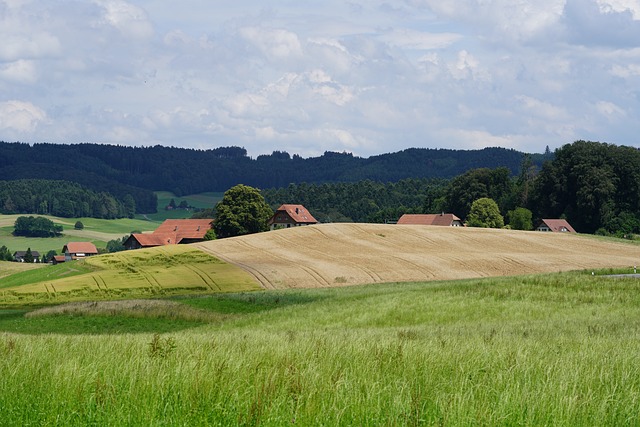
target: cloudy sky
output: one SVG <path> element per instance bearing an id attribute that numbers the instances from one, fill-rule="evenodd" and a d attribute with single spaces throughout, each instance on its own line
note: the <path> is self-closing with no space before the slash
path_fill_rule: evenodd
<path id="1" fill-rule="evenodd" d="M 153 0 L 0 0 L 0 141 L 72 143 L 93 142 L 140 146 L 165 145 L 206 149 L 231 145 L 244 146 L 252 157 L 278 149 L 308 157 L 322 154 L 325 150 L 350 152 L 363 157 L 415 147 L 470 149 L 498 146 L 536 153 L 581 139 L 640 147 L 640 0 L 283 0 L 279 1 Z"/>

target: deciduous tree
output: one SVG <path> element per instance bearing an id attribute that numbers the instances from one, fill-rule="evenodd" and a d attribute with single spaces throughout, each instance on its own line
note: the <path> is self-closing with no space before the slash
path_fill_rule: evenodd
<path id="1" fill-rule="evenodd" d="M 507 216 L 509 223 L 510 229 L 523 230 L 532 230 L 533 226 L 532 219 L 532 212 L 528 209 L 519 207 L 515 209 L 508 212 Z"/>
<path id="2" fill-rule="evenodd" d="M 260 193 L 260 191 L 252 187 L 241 184 L 238 184 L 225 192 L 223 199 L 216 205 L 216 220 L 214 224 L 214 229 L 218 238 L 223 238 L 255 233 L 268 230 L 267 222 L 273 214 L 273 212 Z"/>
<path id="3" fill-rule="evenodd" d="M 472 227 L 495 228 L 502 228 L 504 225 L 504 220 L 497 204 L 493 199 L 487 198 L 480 198 L 472 203 L 470 212 L 467 218 L 467 225 Z"/>

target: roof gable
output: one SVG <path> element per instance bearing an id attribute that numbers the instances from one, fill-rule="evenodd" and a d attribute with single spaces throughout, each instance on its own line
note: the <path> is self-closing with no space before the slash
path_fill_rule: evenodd
<path id="1" fill-rule="evenodd" d="M 277 210 L 270 222 L 275 222 L 273 218 L 276 218 L 278 214 L 286 213 L 291 219 L 297 223 L 310 224 L 314 224 L 318 222 L 311 214 L 303 205 L 295 204 L 282 204 Z"/>
<path id="2" fill-rule="evenodd" d="M 553 232 L 569 232 L 576 233 L 572 226 L 566 220 L 562 219 L 542 219 L 541 223 L 538 227 L 544 224 Z"/>

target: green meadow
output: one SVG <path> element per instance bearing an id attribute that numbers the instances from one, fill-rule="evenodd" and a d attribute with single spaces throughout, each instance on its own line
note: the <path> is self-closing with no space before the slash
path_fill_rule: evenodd
<path id="1" fill-rule="evenodd" d="M 180 209 L 166 210 L 165 207 L 169 205 L 172 198 L 178 206 L 182 201 L 186 201 L 188 205 L 197 208 L 214 208 L 218 201 L 222 199 L 224 193 L 218 192 L 208 192 L 178 197 L 171 192 L 163 191 L 155 191 L 158 201 L 157 213 L 153 214 L 137 215 L 135 216 L 140 219 L 146 219 L 157 222 L 161 222 L 167 219 L 182 219 L 189 218 L 193 215 L 193 210 Z"/>
<path id="2" fill-rule="evenodd" d="M 585 272 L 424 283 L 396 283 L 339 288 L 280 291 L 233 292 L 128 301 L 82 302 L 41 307 L 15 306 L 0 311 L 0 419 L 4 425 L 150 425 L 244 425 L 249 426 L 315 425 L 401 426 L 432 425 L 616 426 L 640 425 L 640 281 L 636 279 L 613 279 Z"/>

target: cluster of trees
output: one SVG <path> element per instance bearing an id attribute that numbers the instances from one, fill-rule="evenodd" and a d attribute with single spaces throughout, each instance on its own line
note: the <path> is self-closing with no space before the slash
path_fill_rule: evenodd
<path id="1" fill-rule="evenodd" d="M 107 192 L 96 192 L 76 183 L 57 180 L 45 180 L 26 179 L 10 181 L 0 181 L 0 214 L 31 214 L 52 215 L 62 217 L 90 217 L 110 219 L 134 216 L 136 208 L 135 199 L 127 193 L 121 201 Z"/>
<path id="2" fill-rule="evenodd" d="M 49 219 L 44 217 L 24 216 L 20 216 L 15 220 L 13 235 L 17 236 L 32 237 L 57 237 L 61 235 L 63 230 L 62 226 L 55 223 Z"/>
<path id="3" fill-rule="evenodd" d="M 0 247 L 0 261 L 10 261 L 14 260 L 12 252 L 4 245 Z"/>
<path id="4" fill-rule="evenodd" d="M 545 164 L 535 179 L 534 188 L 528 203 L 538 215 L 545 217 L 566 217 L 576 230 L 587 233 L 616 234 L 640 233 L 640 150 L 634 148 L 587 141 L 578 141 L 572 144 L 568 144 L 555 151 L 555 160 Z"/>

